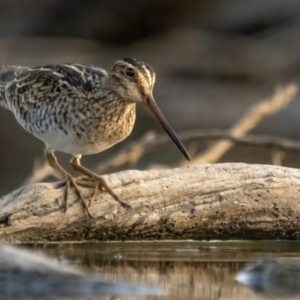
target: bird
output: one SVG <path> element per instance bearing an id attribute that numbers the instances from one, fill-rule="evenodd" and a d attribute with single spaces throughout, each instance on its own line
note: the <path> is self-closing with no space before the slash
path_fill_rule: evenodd
<path id="1" fill-rule="evenodd" d="M 99 191 L 106 192 L 122 206 L 126 209 L 131 209 L 130 205 L 119 199 L 102 177 L 81 165 L 81 156 L 86 155 L 92 155 L 103 151 L 122 141 L 130 135 L 134 126 L 136 118 L 136 104 L 141 104 L 146 107 L 161 125 L 188 161 L 190 158 L 188 152 L 177 136 L 157 105 L 153 95 L 153 90 L 156 78 L 154 70 L 150 65 L 134 58 L 125 58 L 116 61 L 108 71 L 102 68 L 92 65 L 86 65 L 77 63 L 51 64 L 35 67 L 7 66 L 0 74 L 0 105 L 13 113 L 17 122 L 27 131 L 45 144 L 46 158 L 50 166 L 56 170 L 65 180 L 65 212 L 67 208 L 67 202 L 70 189 L 74 188 L 88 215 L 92 218 L 89 208 Z M 85 176 L 81 179 L 75 178 L 62 167 L 55 156 L 55 152 L 61 152 L 71 155 L 70 163 L 75 171 Z M 94 188 L 94 195 L 89 202 L 82 196 L 81 187 Z"/>

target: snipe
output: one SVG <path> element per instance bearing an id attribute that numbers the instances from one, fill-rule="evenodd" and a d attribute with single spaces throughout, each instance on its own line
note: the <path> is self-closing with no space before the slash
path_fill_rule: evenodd
<path id="1" fill-rule="evenodd" d="M 9 67 L 0 74 L 0 104 L 11 111 L 20 125 L 26 130 L 45 143 L 47 151 L 47 159 L 50 165 L 58 171 L 66 180 L 65 209 L 67 205 L 68 192 L 70 187 L 74 187 L 87 212 L 91 218 L 88 207 L 95 197 L 98 190 L 105 191 L 109 194 L 125 208 L 131 207 L 119 199 L 102 178 L 80 164 L 81 155 L 88 155 L 98 153 L 125 139 L 132 131 L 136 116 L 136 102 L 145 105 L 159 122 L 186 158 L 190 159 L 188 153 L 159 109 L 153 97 L 152 91 L 155 81 L 155 73 L 149 65 L 130 58 L 117 61 L 109 72 L 97 67 L 78 64 L 71 64 L 49 65 L 34 68 L 18 67 Z M 74 178 L 60 166 L 53 151 L 60 151 L 72 155 L 71 163 L 75 171 L 85 175 L 85 180 L 78 180 Z M 80 190 L 80 186 L 86 186 L 95 188 L 94 196 L 90 202 L 86 202 Z"/>

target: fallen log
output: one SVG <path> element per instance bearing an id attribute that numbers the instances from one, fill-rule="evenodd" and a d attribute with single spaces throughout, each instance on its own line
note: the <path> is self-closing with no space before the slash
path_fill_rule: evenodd
<path id="1" fill-rule="evenodd" d="M 130 211 L 125 210 L 107 194 L 100 193 L 90 208 L 95 223 L 87 216 L 80 201 L 74 192 L 70 193 L 67 212 L 64 214 L 64 182 L 31 184 L 23 187 L 0 199 L 0 240 L 17 243 L 55 241 L 166 239 L 300 239 L 300 170 L 278 166 L 225 163 L 223 164 L 204 164 L 168 170 L 158 170 L 140 171 L 130 170 L 103 176 L 114 191 L 120 198 L 132 206 Z M 83 189 L 83 195 L 92 196 L 93 190 Z"/>

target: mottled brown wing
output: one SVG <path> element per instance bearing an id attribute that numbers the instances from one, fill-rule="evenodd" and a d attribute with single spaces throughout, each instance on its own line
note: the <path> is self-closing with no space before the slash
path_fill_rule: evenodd
<path id="1" fill-rule="evenodd" d="M 22 106 L 25 110 L 27 105 L 30 106 L 35 103 L 44 101 L 45 100 L 50 101 L 60 95 L 65 94 L 77 94 L 78 97 L 87 97 L 88 94 L 93 92 L 95 86 L 106 73 L 103 69 L 76 64 L 74 65 L 51 65 L 30 69 L 12 70 L 6 71 L 0 75 L 0 89 L 4 104 L 3 106 Z"/>

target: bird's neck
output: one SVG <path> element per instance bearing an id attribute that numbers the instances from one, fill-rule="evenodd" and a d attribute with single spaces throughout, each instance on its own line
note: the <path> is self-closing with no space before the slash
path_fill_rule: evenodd
<path id="1" fill-rule="evenodd" d="M 102 109 L 104 109 L 108 112 L 113 112 L 113 114 L 116 118 L 121 117 L 119 118 L 125 117 L 125 119 L 127 115 L 135 114 L 136 108 L 136 103 L 132 102 L 129 101 L 125 99 L 123 94 L 118 88 L 118 83 L 113 80 L 109 77 L 108 77 L 104 83 L 104 84 L 101 90 L 104 93 L 98 98 L 101 99 L 101 105 Z"/>
<path id="2" fill-rule="evenodd" d="M 99 98 L 101 101 L 101 107 L 105 107 L 106 111 L 113 111 L 115 116 L 122 116 L 126 117 L 129 113 L 130 115 L 135 114 L 136 108 L 136 103 L 128 101 L 128 100 L 124 94 L 125 89 L 122 82 L 117 77 L 110 74 L 103 79 L 101 84 L 102 86 L 100 90 L 102 94 Z"/>
<path id="3" fill-rule="evenodd" d="M 121 100 L 127 101 L 128 105 L 130 102 L 130 101 L 128 93 L 128 88 L 124 83 L 124 81 L 120 80 L 120 78 L 114 74 L 110 74 L 105 78 L 105 82 L 104 83 L 108 94 L 114 93 L 117 99 L 118 98 Z"/>

